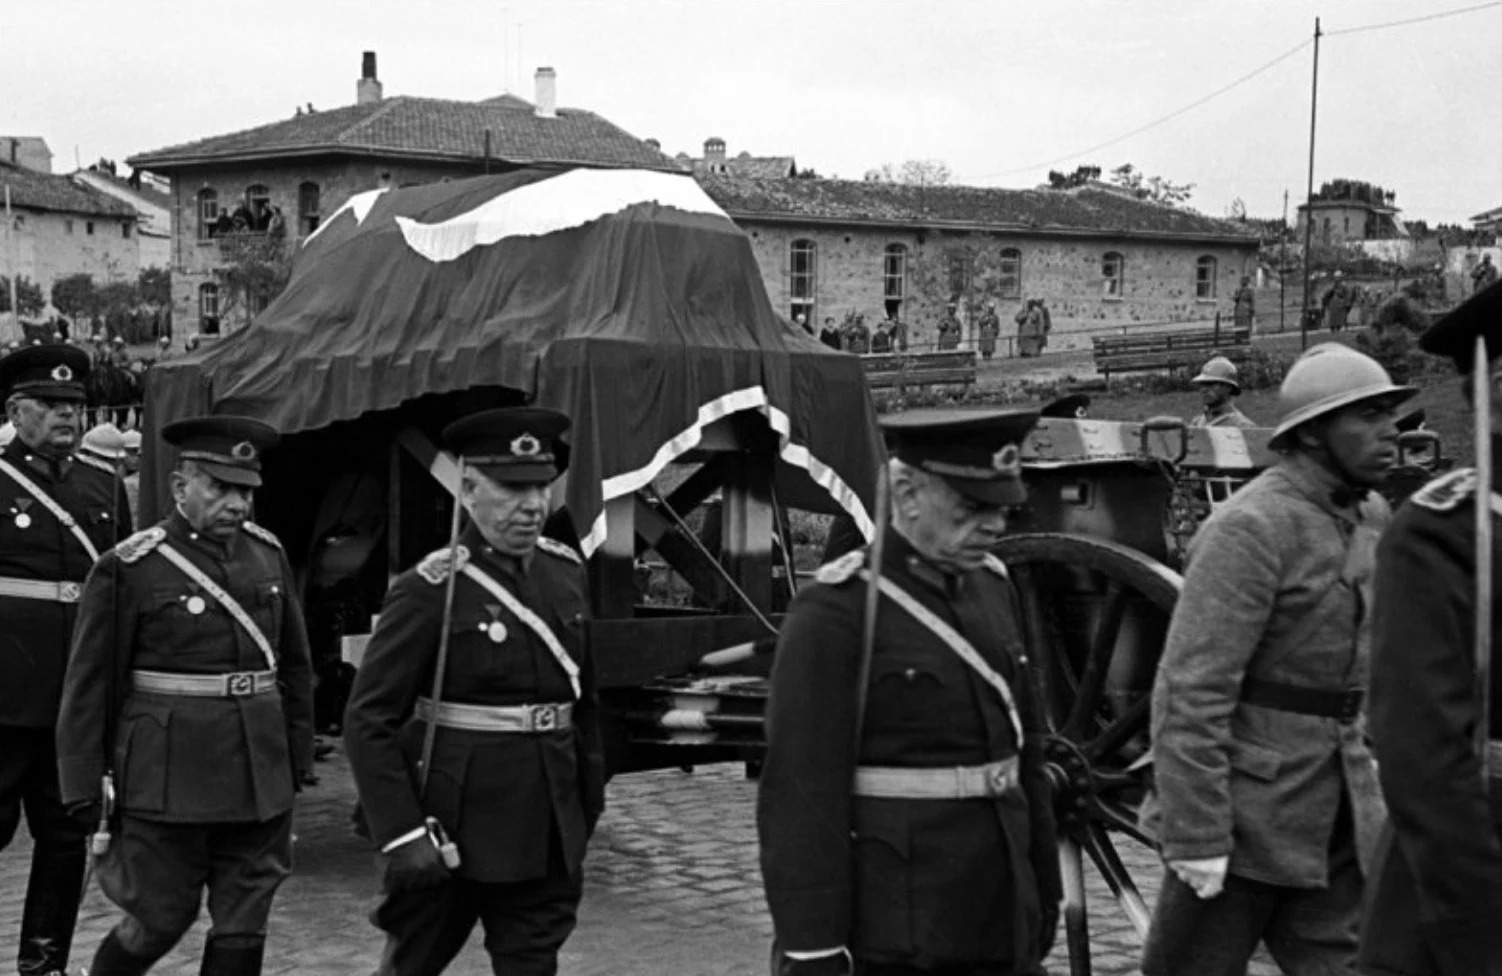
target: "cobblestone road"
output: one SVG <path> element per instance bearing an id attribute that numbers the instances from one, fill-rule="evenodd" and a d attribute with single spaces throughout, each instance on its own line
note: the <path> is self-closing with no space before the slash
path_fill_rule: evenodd
<path id="1" fill-rule="evenodd" d="M 591 846 L 580 925 L 565 949 L 561 969 L 563 976 L 764 976 L 771 926 L 760 893 L 753 819 L 754 784 L 745 779 L 741 766 L 722 765 L 687 772 L 663 771 L 618 777 L 609 787 L 609 806 Z M 341 976 L 372 973 L 381 941 L 366 919 L 377 893 L 374 863 L 365 843 L 352 835 L 347 823 L 354 792 L 347 768 L 338 753 L 318 768 L 324 782 L 300 797 L 296 873 L 279 894 L 270 931 L 266 973 Z M 1089 874 L 1096 974 L 1120 976 L 1137 972 L 1138 941 L 1098 878 Z M 17 841 L 0 855 L 0 972 L 11 971 L 30 847 L 23 830 Z M 81 916 L 74 967 L 86 964 L 117 912 L 95 889 L 88 894 Z M 201 922 L 154 972 L 177 976 L 196 976 L 206 922 Z M 1152 853 L 1132 846 L 1122 853 L 1151 898 L 1157 869 Z M 480 976 L 491 972 L 477 936 L 451 971 L 456 976 Z M 1067 962 L 1056 952 L 1049 971 L 1067 974 Z"/>

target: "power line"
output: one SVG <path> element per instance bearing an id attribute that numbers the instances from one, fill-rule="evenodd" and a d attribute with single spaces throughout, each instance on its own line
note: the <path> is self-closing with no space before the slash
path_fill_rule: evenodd
<path id="1" fill-rule="evenodd" d="M 1168 122 L 1226 93 L 1286 60 L 1312 44 L 1312 40 L 1306 40 L 1264 64 L 1211 93 L 1168 114 L 1117 137 L 1097 145 L 1046 161 L 995 173 L 980 175 L 977 179 L 993 178 L 1029 171 L 1035 171 L 1048 166 L 1089 155 L 1127 140 Z"/>
<path id="2" fill-rule="evenodd" d="M 1458 9 L 1419 16 L 1407 19 L 1325 32 L 1326 37 L 1342 36 L 1386 29 L 1442 19 L 1502 6 L 1502 0 L 1491 0 L 1493 1 Z"/>

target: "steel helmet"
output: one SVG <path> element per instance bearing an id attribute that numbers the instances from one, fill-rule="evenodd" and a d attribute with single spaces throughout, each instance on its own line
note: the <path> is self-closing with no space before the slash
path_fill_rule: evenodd
<path id="1" fill-rule="evenodd" d="M 1199 374 L 1189 381 L 1193 384 L 1222 383 L 1229 385 L 1237 395 L 1241 392 L 1238 369 L 1228 358 L 1221 356 L 1211 358 L 1205 363 Z"/>
<path id="2" fill-rule="evenodd" d="M 0 448 L 7 445 L 16 437 L 16 427 L 8 421 L 0 425 Z"/>
<path id="3" fill-rule="evenodd" d="M 1289 370 L 1280 388 L 1279 400 L 1284 413 L 1269 442 L 1274 449 L 1281 449 L 1288 434 L 1298 427 L 1314 419 L 1357 402 L 1378 397 L 1389 398 L 1396 404 L 1407 400 L 1418 391 L 1413 387 L 1393 384 L 1385 369 L 1375 360 L 1349 347 L 1334 343 L 1326 343 L 1311 348 L 1300 357 Z"/>
<path id="4" fill-rule="evenodd" d="M 84 434 L 80 445 L 82 449 L 98 457 L 108 460 L 117 460 L 125 456 L 125 445 L 124 436 L 114 424 L 105 422 L 92 428 Z"/>

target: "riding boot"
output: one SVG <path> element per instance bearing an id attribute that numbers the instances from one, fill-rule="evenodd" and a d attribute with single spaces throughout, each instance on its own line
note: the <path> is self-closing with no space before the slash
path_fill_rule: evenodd
<path id="1" fill-rule="evenodd" d="M 227 935 L 223 936 L 211 936 L 206 943 L 199 976 L 261 976 L 265 942 L 264 935 Z"/>
<path id="2" fill-rule="evenodd" d="M 34 850 L 20 931 L 18 971 L 22 976 L 31 976 L 66 971 L 80 900 L 85 861 L 81 843 L 77 850 Z"/>
<path id="3" fill-rule="evenodd" d="M 126 950 L 112 929 L 101 943 L 88 970 L 88 976 L 143 976 L 157 960 L 153 958 L 141 957 Z"/>

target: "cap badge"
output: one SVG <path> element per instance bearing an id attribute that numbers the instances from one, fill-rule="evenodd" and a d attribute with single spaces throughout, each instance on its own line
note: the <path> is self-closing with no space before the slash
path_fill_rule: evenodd
<path id="1" fill-rule="evenodd" d="M 535 456 L 541 452 L 541 442 L 535 437 L 527 432 L 510 441 L 510 450 L 513 455 L 528 457 Z"/>
<path id="2" fill-rule="evenodd" d="M 234 445 L 230 451 L 231 457 L 237 460 L 244 461 L 251 461 L 256 459 L 257 453 L 254 445 L 247 441 L 242 441 Z"/>
<path id="3" fill-rule="evenodd" d="M 992 457 L 992 465 L 995 470 L 1003 474 L 1016 475 L 1020 474 L 1020 453 L 1016 444 L 1007 444 L 995 453 Z"/>
<path id="4" fill-rule="evenodd" d="M 65 364 L 59 364 L 51 371 L 50 376 L 54 381 L 61 382 L 69 382 L 73 380 L 73 372 L 70 367 Z"/>

